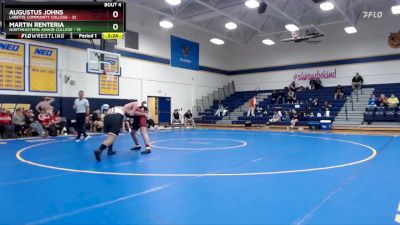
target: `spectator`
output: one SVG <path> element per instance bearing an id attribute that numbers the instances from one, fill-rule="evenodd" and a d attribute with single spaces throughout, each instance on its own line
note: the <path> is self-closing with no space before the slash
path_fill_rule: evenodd
<path id="1" fill-rule="evenodd" d="M 313 90 L 318 90 L 322 88 L 321 81 L 319 78 L 312 78 L 309 83 L 310 85 L 310 89 Z"/>
<path id="2" fill-rule="evenodd" d="M 35 118 L 35 116 L 32 110 L 25 110 L 24 114 L 25 116 L 25 120 L 26 126 L 29 126 L 33 132 L 34 132 L 38 135 L 43 136 L 43 137 L 47 135 L 47 134 L 44 130 L 42 126 Z"/>
<path id="3" fill-rule="evenodd" d="M 52 108 L 51 104 L 55 101 L 55 99 L 50 97 L 43 97 L 43 100 L 38 103 L 35 108 L 38 113 L 40 113 L 42 109 L 46 111 L 46 112 L 50 112 L 50 111 Z"/>
<path id="4" fill-rule="evenodd" d="M 299 120 L 298 117 L 299 119 L 298 113 L 296 112 L 297 111 L 293 109 L 290 114 L 291 124 L 289 128 L 291 129 L 289 130 L 293 130 L 294 128 L 297 124 Z"/>
<path id="5" fill-rule="evenodd" d="M 278 110 L 274 111 L 273 117 L 270 119 L 269 120 L 266 125 L 269 126 L 274 123 L 280 122 L 282 118 L 282 114 L 281 111 L 276 111 Z"/>
<path id="6" fill-rule="evenodd" d="M 17 135 L 21 137 L 24 135 L 25 129 L 25 117 L 21 108 L 17 108 L 15 113 L 14 114 L 12 118 L 12 123 L 14 127 L 14 130 Z"/>
<path id="7" fill-rule="evenodd" d="M 330 111 L 332 107 L 331 103 L 330 105 L 328 101 L 325 101 L 323 106 L 322 108 L 325 112 L 325 116 L 328 117 L 330 116 Z"/>
<path id="8" fill-rule="evenodd" d="M 11 124 L 12 120 L 10 115 L 8 114 L 4 108 L 1 108 L 0 111 L 0 137 L 5 137 L 6 130 L 8 130 L 13 129 Z"/>
<path id="9" fill-rule="evenodd" d="M 255 115 L 258 116 L 262 116 L 262 115 L 263 111 L 262 113 L 263 108 L 259 106 L 257 106 L 255 111 Z"/>
<path id="10" fill-rule="evenodd" d="M 352 86 L 353 90 L 357 89 L 361 89 L 364 81 L 362 77 L 358 74 L 360 73 L 356 73 L 356 74 L 352 79 Z"/>
<path id="11" fill-rule="evenodd" d="M 188 122 L 189 123 L 193 126 L 194 129 L 195 127 L 195 122 L 193 118 L 193 116 L 191 112 L 191 110 L 187 110 L 187 111 L 184 115 L 184 124 L 185 128 Z"/>
<path id="12" fill-rule="evenodd" d="M 388 98 L 383 94 L 381 94 L 378 100 L 378 106 L 383 107 L 387 107 L 388 103 Z"/>
<path id="13" fill-rule="evenodd" d="M 296 94 L 293 90 L 289 90 L 287 99 L 288 103 L 293 104 L 296 100 Z"/>
<path id="14" fill-rule="evenodd" d="M 276 104 L 278 101 L 279 95 L 274 89 L 271 95 L 271 104 Z"/>
<path id="15" fill-rule="evenodd" d="M 313 79 L 310 79 L 309 83 L 310 87 L 310 90 L 317 90 L 316 87 L 316 80 L 312 78 Z"/>
<path id="16" fill-rule="evenodd" d="M 318 98 L 316 98 L 312 100 L 311 105 L 313 107 L 318 107 L 319 105 Z"/>
<path id="17" fill-rule="evenodd" d="M 377 107 L 377 100 L 374 94 L 371 94 L 371 95 L 368 102 L 368 106 L 371 107 Z"/>
<path id="18" fill-rule="evenodd" d="M 52 122 L 56 127 L 59 132 L 60 135 L 66 126 L 66 119 L 62 117 L 61 118 L 61 114 L 60 111 L 56 111 L 52 117 Z"/>
<path id="19" fill-rule="evenodd" d="M 215 116 L 222 117 L 226 115 L 227 111 L 221 103 L 220 102 L 219 107 L 216 112 L 215 115 Z"/>
<path id="20" fill-rule="evenodd" d="M 256 98 L 255 96 L 249 100 L 249 108 L 247 114 L 248 118 L 250 116 L 255 116 L 255 108 L 256 102 Z"/>
<path id="21" fill-rule="evenodd" d="M 335 88 L 334 95 L 334 99 L 336 100 L 339 99 L 337 98 L 342 99 L 344 95 L 343 87 L 342 89 L 341 85 L 339 85 Z"/>
<path id="22" fill-rule="evenodd" d="M 93 125 L 93 130 L 96 132 L 101 132 L 104 127 L 104 122 L 105 112 L 102 112 L 98 110 L 97 111 L 93 113 L 92 121 Z"/>
<path id="23" fill-rule="evenodd" d="M 267 109 L 265 109 L 263 113 L 263 117 L 267 117 L 268 115 L 269 114 Z"/>
<path id="24" fill-rule="evenodd" d="M 179 127 L 182 128 L 182 125 L 181 116 L 179 112 L 179 109 L 175 109 L 173 113 L 172 128 L 174 128 L 174 124 L 179 123 Z"/>
<path id="25" fill-rule="evenodd" d="M 312 117 L 314 116 L 314 113 L 312 111 L 310 106 L 308 107 L 307 107 L 306 111 L 305 116 Z"/>
<path id="26" fill-rule="evenodd" d="M 40 114 L 38 115 L 38 119 L 40 123 L 43 127 L 46 131 L 47 130 L 49 135 L 52 136 L 57 136 L 57 128 L 55 124 L 53 123 L 52 116 L 51 114 L 47 112 L 43 109 L 42 109 Z"/>
<path id="27" fill-rule="evenodd" d="M 288 88 L 290 88 L 288 89 L 295 92 L 300 91 L 304 89 L 304 87 L 298 85 L 296 81 L 292 81 L 294 82 L 291 82 Z"/>
<path id="28" fill-rule="evenodd" d="M 397 108 L 399 103 L 399 100 L 393 93 L 390 98 L 387 99 L 388 107 L 391 108 Z"/>
<path id="29" fill-rule="evenodd" d="M 315 84 L 316 90 L 318 90 L 322 88 L 323 86 L 322 85 L 322 81 L 318 78 L 315 79 Z"/>

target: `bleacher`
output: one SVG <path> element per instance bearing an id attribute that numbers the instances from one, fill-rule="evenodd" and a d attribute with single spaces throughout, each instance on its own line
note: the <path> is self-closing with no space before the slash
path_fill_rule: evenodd
<path id="1" fill-rule="evenodd" d="M 295 109 L 298 113 L 306 111 L 307 107 L 309 107 L 312 100 L 318 97 L 319 106 L 310 108 L 314 115 L 313 117 L 299 116 L 299 126 L 305 126 L 312 122 L 318 122 L 322 120 L 329 120 L 334 121 L 339 112 L 343 106 L 345 102 L 345 97 L 341 100 L 334 100 L 334 91 L 335 87 L 327 87 L 319 90 L 307 90 L 301 91 L 297 93 L 297 99 L 299 102 L 298 108 L 295 108 L 295 104 L 272 104 L 271 100 L 271 96 L 264 99 L 258 106 L 262 107 L 263 111 L 267 109 L 268 114 L 251 117 L 247 117 L 247 112 L 243 112 L 243 116 L 239 117 L 237 121 L 233 121 L 233 124 L 245 124 L 247 120 L 256 125 L 265 124 L 272 118 L 274 111 L 279 110 L 283 112 L 288 111 Z M 331 106 L 330 113 L 329 117 L 325 117 L 325 111 L 322 110 L 322 107 L 325 101 L 328 101 Z M 282 121 L 274 124 L 275 125 L 290 125 L 290 119 L 285 119 L 285 115 L 283 115 Z M 343 87 L 344 93 L 345 91 L 345 96 L 351 94 L 351 87 L 347 86 L 348 87 Z M 320 112 L 321 118 L 316 116 Z"/>
<path id="2" fill-rule="evenodd" d="M 236 92 L 232 95 L 221 101 L 221 103 L 227 111 L 227 115 L 234 110 L 242 105 L 246 102 L 251 98 L 259 93 L 260 92 L 254 91 L 249 91 L 245 92 Z M 214 115 L 217 110 L 219 106 L 219 101 L 215 99 L 210 109 L 208 109 L 203 112 L 199 113 L 200 118 L 195 120 L 197 124 L 198 123 L 210 124 L 214 124 L 219 120 L 223 118 Z"/>
<path id="3" fill-rule="evenodd" d="M 366 107 L 366 110 L 364 114 L 364 121 L 368 123 L 375 122 L 400 122 L 400 111 L 399 107 L 395 108 L 379 107 Z M 373 94 L 374 94 L 378 99 L 381 94 L 385 94 L 386 97 L 390 97 L 391 93 L 392 94 L 396 95 L 396 97 L 400 97 L 400 84 L 396 83 L 398 84 L 384 84 L 372 85 L 375 89 Z"/>

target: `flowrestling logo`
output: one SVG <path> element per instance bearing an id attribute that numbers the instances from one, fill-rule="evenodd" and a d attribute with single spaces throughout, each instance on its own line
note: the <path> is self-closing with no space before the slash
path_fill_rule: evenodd
<path id="1" fill-rule="evenodd" d="M 317 70 L 314 72 L 307 72 L 295 73 L 294 78 L 294 80 L 299 81 L 304 81 L 314 79 L 321 79 L 319 80 L 328 79 L 336 79 L 336 75 L 337 75 L 336 71 L 336 67 L 334 70 L 325 70 L 319 71 L 321 70 Z"/>

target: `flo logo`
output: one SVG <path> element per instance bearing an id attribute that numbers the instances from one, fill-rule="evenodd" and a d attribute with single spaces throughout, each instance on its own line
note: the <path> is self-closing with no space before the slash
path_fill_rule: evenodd
<path id="1" fill-rule="evenodd" d="M 382 18 L 383 16 L 383 12 L 379 11 L 363 11 L 363 18 L 369 19 L 372 18 Z"/>

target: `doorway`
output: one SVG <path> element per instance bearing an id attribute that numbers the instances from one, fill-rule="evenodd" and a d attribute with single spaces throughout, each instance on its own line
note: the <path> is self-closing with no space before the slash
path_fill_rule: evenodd
<path id="1" fill-rule="evenodd" d="M 163 97 L 149 96 L 147 100 L 147 104 L 150 112 L 149 112 L 151 116 L 152 116 L 155 123 L 159 125 L 168 125 L 170 124 L 171 114 L 171 98 L 169 97 Z"/>

